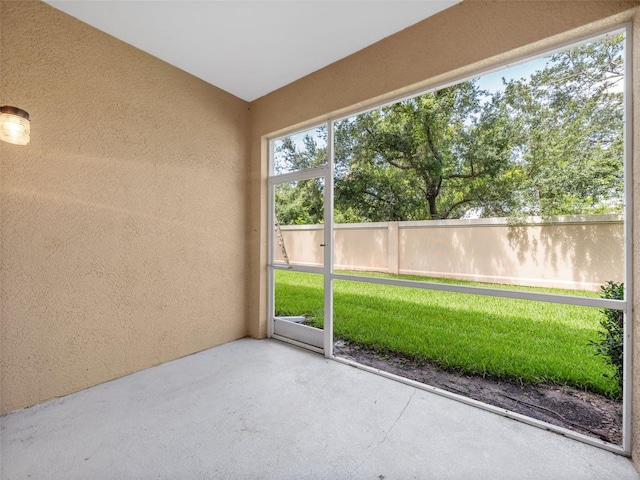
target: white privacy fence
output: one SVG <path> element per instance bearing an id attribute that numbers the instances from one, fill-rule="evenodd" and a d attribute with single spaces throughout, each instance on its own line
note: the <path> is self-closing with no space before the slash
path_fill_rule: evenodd
<path id="1" fill-rule="evenodd" d="M 622 282 L 624 277 L 624 229 L 622 215 L 586 215 L 533 219 L 524 224 L 512 225 L 506 218 L 353 224 L 339 224 L 335 226 L 334 241 L 334 269 L 348 270 L 407 274 L 505 284 L 596 290 L 608 280 Z M 322 265 L 323 225 L 281 226 L 286 250 L 291 264 Z M 282 263 L 283 259 L 280 249 L 276 247 L 276 260 Z"/>

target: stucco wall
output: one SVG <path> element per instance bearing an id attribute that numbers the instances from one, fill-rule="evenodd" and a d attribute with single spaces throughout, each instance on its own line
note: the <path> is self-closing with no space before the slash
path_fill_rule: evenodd
<path id="1" fill-rule="evenodd" d="M 528 224 L 510 225 L 507 218 L 342 224 L 335 225 L 334 240 L 334 269 L 390 273 L 539 287 L 598 290 L 608 281 L 624 282 L 624 224 L 618 215 L 557 216 L 544 221 L 537 219 Z M 294 225 L 280 227 L 290 264 L 321 266 L 323 262 L 323 225 Z M 276 247 L 274 258 L 276 262 L 284 262 L 283 252 Z"/>
<path id="2" fill-rule="evenodd" d="M 0 4 L 0 102 L 26 109 L 32 116 L 32 141 L 26 148 L 0 142 L 1 221 L 0 228 L 1 412 L 7 412 L 245 336 L 246 332 L 245 246 L 246 178 L 250 105 L 42 3 L 5 1 Z"/>
<path id="3" fill-rule="evenodd" d="M 260 252 L 260 256 L 252 256 L 248 268 L 250 335 L 260 338 L 266 335 L 266 251 L 267 239 L 266 138 L 287 132 L 292 127 L 310 126 L 333 116 L 345 114 L 422 89 L 434 86 L 535 53 L 629 22 L 633 22 L 637 46 L 640 33 L 640 2 L 635 0 L 571 1 L 498 1 L 466 0 L 457 5 L 264 97 L 252 103 L 251 167 L 251 203 L 257 207 L 248 216 L 250 230 L 257 234 L 250 239 L 250 250 Z M 640 348 L 634 349 L 634 389 L 632 443 L 634 461 L 640 466 L 640 377 L 637 372 L 640 355 Z M 635 128 L 633 151 L 635 178 L 640 177 L 640 128 Z M 640 126 L 640 83 L 635 79 L 633 123 Z M 640 286 L 640 255 L 636 247 L 633 264 L 635 284 Z M 634 180 L 634 211 L 640 213 L 640 183 Z M 635 346 L 640 344 L 640 316 L 634 312 Z M 640 289 L 633 288 L 634 311 L 640 313 Z M 640 55 L 636 46 L 634 50 L 634 72 L 640 71 Z M 634 238 L 640 238 L 640 222 L 636 222 Z"/>

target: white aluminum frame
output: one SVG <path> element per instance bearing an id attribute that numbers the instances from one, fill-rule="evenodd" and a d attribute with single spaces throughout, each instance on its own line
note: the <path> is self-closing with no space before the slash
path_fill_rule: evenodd
<path id="1" fill-rule="evenodd" d="M 333 358 L 333 278 L 333 263 L 334 199 L 333 181 L 334 171 L 334 121 L 329 121 L 327 127 L 327 174 L 325 178 L 325 190 L 324 219 L 325 223 L 324 238 L 324 266 L 325 270 L 324 285 L 324 321 L 323 325 L 325 334 L 324 339 L 324 353 L 326 358 Z"/>
<path id="2" fill-rule="evenodd" d="M 625 205 L 624 209 L 625 242 L 624 250 L 625 254 L 625 283 L 624 298 L 626 305 L 624 312 L 624 331 L 623 356 L 624 360 L 623 375 L 623 432 L 622 449 L 625 454 L 631 455 L 631 430 L 633 381 L 632 374 L 633 343 L 632 339 L 633 329 L 633 250 L 633 150 L 632 146 L 633 130 L 633 43 L 633 30 L 631 24 L 627 23 L 624 27 L 625 38 L 624 49 L 624 73 L 625 77 L 624 94 L 624 110 L 623 114 L 624 130 L 624 144 L 623 148 Z"/>
<path id="3" fill-rule="evenodd" d="M 327 122 L 328 135 L 327 146 L 327 163 L 323 166 L 275 175 L 274 170 L 274 144 L 277 139 L 269 140 L 269 147 L 268 212 L 269 231 L 268 254 L 268 279 L 267 312 L 268 336 L 328 356 L 332 354 L 333 349 L 332 340 L 333 336 L 332 321 L 333 314 L 332 305 L 332 282 L 330 274 L 332 270 L 333 188 L 333 170 L 332 166 L 333 154 L 333 122 Z M 313 179 L 320 178 L 324 180 L 324 212 L 323 239 L 325 251 L 322 266 L 304 265 L 291 265 L 276 262 L 274 253 L 275 199 L 275 185 Z M 289 270 L 323 275 L 324 289 L 324 326 L 322 332 L 322 348 L 315 341 L 316 334 L 310 330 L 320 330 L 300 324 L 283 325 L 275 315 L 275 270 Z M 275 326 L 276 322 L 280 322 L 280 329 L 287 332 L 287 336 L 277 334 Z M 309 127 L 297 133 L 309 131 Z"/>
<path id="4" fill-rule="evenodd" d="M 625 275 L 625 295 L 623 300 L 570 296 L 522 291 L 393 279 L 333 273 L 333 201 L 334 197 L 333 186 L 334 161 L 333 154 L 333 128 L 337 121 L 412 97 L 419 94 L 437 90 L 466 80 L 503 69 L 510 65 L 503 65 L 449 82 L 362 110 L 357 110 L 346 116 L 337 117 L 327 122 L 327 165 L 320 167 L 273 176 L 273 144 L 277 137 L 269 142 L 269 223 L 268 272 L 268 314 L 269 336 L 324 354 L 327 358 L 449 398 L 493 412 L 619 454 L 631 456 L 632 356 L 633 229 L 632 166 L 632 142 L 633 128 L 631 115 L 633 102 L 632 53 L 632 27 L 628 23 L 580 40 L 568 42 L 559 47 L 543 51 L 535 55 L 526 57 L 516 63 L 520 63 L 552 54 L 573 45 L 593 41 L 615 32 L 624 33 L 625 76 L 624 99 L 624 169 Z M 613 444 L 501 408 L 352 361 L 333 355 L 333 292 L 334 280 L 352 281 L 403 287 L 535 301 L 619 310 L 624 312 L 624 358 L 623 403 L 623 437 L 621 446 Z M 324 265 L 320 267 L 278 264 L 274 262 L 273 248 L 274 208 L 274 185 L 313 178 L 324 177 L 325 183 Z M 274 293 L 274 273 L 275 269 L 324 274 L 324 350 L 288 338 L 273 334 Z M 308 129 L 302 130 L 289 133 L 288 136 Z"/>

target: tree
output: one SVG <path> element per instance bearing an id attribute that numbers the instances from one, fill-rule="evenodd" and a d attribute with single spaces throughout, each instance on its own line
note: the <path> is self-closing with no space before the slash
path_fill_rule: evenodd
<path id="1" fill-rule="evenodd" d="M 275 191 L 275 207 L 277 220 L 283 225 L 323 224 L 324 220 L 324 182 L 320 179 L 311 179 L 298 182 L 277 185 Z M 321 166 L 327 163 L 327 135 L 326 126 L 321 126 L 312 133 L 305 134 L 301 141 L 295 141 L 293 137 L 286 137 L 277 143 L 274 153 L 276 157 L 275 166 L 276 173 L 283 173 Z M 352 205 L 343 205 L 342 208 L 336 208 L 334 212 L 334 221 L 338 223 L 358 223 L 364 221 Z"/>
<path id="2" fill-rule="evenodd" d="M 300 225 L 321 224 L 324 220 L 324 187 L 322 182 L 317 179 L 312 179 L 291 183 L 280 184 L 276 186 L 275 193 L 276 215 L 277 220 L 283 225 Z"/>
<path id="3" fill-rule="evenodd" d="M 313 135 L 307 131 L 301 139 L 300 145 L 298 145 L 296 136 L 288 136 L 283 138 L 276 143 L 274 154 L 275 158 L 275 173 L 278 174 L 306 169 L 323 165 L 327 163 L 327 152 L 326 148 L 327 136 L 327 129 L 326 125 L 321 125 L 313 131 Z"/>
<path id="4" fill-rule="evenodd" d="M 515 192 L 514 201 L 518 203 L 517 211 L 531 215 L 552 215 L 620 212 L 622 208 L 623 176 L 623 96 L 621 86 L 623 79 L 622 34 L 566 50 L 552 56 L 543 70 L 536 73 L 529 79 L 512 80 L 506 83 L 505 91 L 499 101 L 518 132 L 516 155 L 516 165 L 521 183 Z"/>
<path id="5" fill-rule="evenodd" d="M 336 209 L 354 208 L 365 220 L 371 221 L 458 218 L 471 210 L 480 208 L 498 212 L 504 210 L 504 199 L 508 198 L 503 177 L 509 169 L 512 132 L 506 117 L 494 102 L 481 103 L 484 93 L 472 82 L 464 82 L 438 91 L 418 96 L 341 122 L 337 127 L 336 167 Z"/>
<path id="6" fill-rule="evenodd" d="M 474 217 L 613 213 L 622 211 L 623 175 L 623 95 L 620 86 L 623 79 L 623 35 L 616 35 L 555 54 L 548 59 L 544 68 L 526 79 L 504 81 L 504 91 L 490 92 L 481 90 L 475 81 L 464 82 L 337 122 L 335 129 L 335 222 L 390 221 Z M 324 184 L 314 180 L 279 188 L 277 214 L 282 223 L 322 223 Z M 326 126 L 296 143 L 290 136 L 280 142 L 277 152 L 276 173 L 320 166 L 327 161 Z"/>
<path id="7" fill-rule="evenodd" d="M 281 225 L 318 224 L 323 223 L 324 207 L 324 183 L 318 179 L 311 179 L 296 182 L 277 185 L 275 191 L 276 217 Z M 293 137 L 286 137 L 277 143 L 275 150 L 275 167 L 276 173 L 282 173 L 320 166 L 327 162 L 327 150 L 325 146 L 319 145 L 319 141 L 326 143 L 327 137 L 326 127 L 323 126 L 315 130 L 314 135 L 308 133 L 301 139 L 301 145 L 297 145 Z"/>

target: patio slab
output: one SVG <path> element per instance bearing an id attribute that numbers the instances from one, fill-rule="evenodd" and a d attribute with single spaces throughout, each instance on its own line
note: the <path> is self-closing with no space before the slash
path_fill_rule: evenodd
<path id="1" fill-rule="evenodd" d="M 640 479 L 629 459 L 604 450 L 327 359 L 323 357 L 274 340 L 243 339 L 134 374 L 0 418 L 0 479 L 25 479 L 361 479 L 383 480 L 399 479 Z"/>

